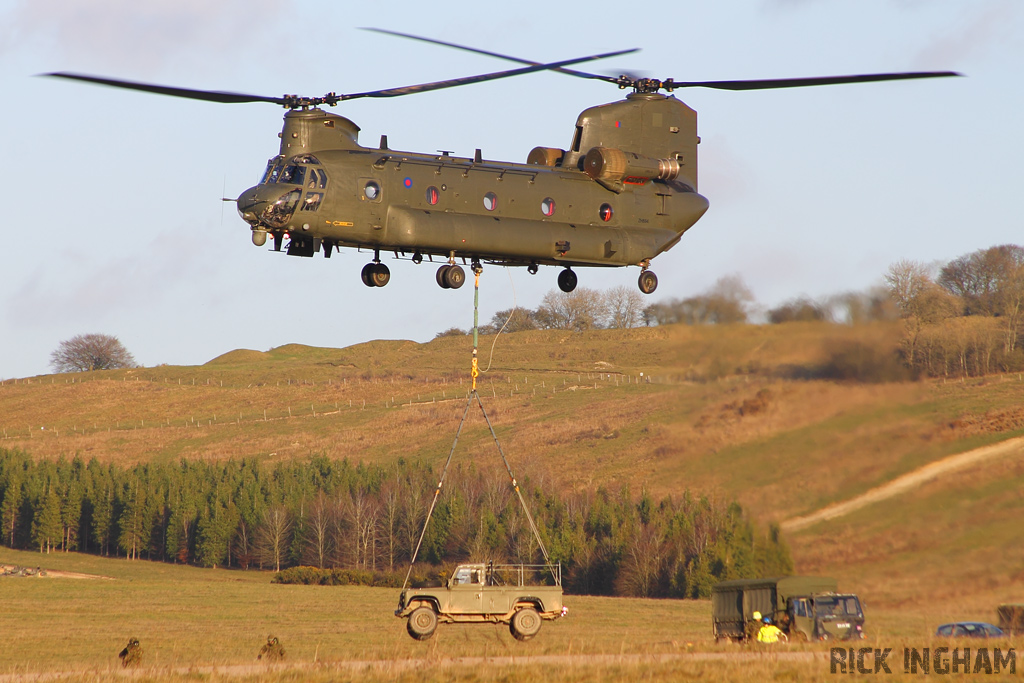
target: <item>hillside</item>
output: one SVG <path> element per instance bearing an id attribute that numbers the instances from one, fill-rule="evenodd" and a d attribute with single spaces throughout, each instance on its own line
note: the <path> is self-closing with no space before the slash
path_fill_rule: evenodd
<path id="1" fill-rule="evenodd" d="M 512 464 L 520 472 L 566 490 L 592 487 L 646 489 L 657 497 L 690 490 L 739 501 L 759 522 L 780 521 L 845 500 L 945 456 L 1024 434 L 1024 383 L 1018 375 L 947 381 L 870 383 L 830 380 L 838 361 L 857 360 L 862 375 L 883 376 L 900 328 L 892 323 L 849 328 L 820 322 L 767 326 L 679 326 L 581 333 L 532 331 L 498 337 L 490 370 L 480 380 L 481 395 Z M 255 456 L 268 459 L 304 458 L 313 453 L 365 462 L 384 462 L 400 457 L 439 465 L 450 448 L 468 391 L 469 337 L 451 337 L 424 344 L 380 340 L 343 349 L 312 348 L 294 344 L 266 351 L 235 350 L 198 367 L 162 367 L 9 380 L 0 385 L 0 445 L 48 458 L 78 456 L 122 463 Z M 1012 534 L 1009 520 L 1023 517 L 1024 456 L 1016 453 L 978 471 L 939 480 L 909 494 L 788 535 L 800 570 L 840 574 L 847 586 L 869 585 L 888 601 L 925 599 L 908 577 L 918 568 L 927 568 L 928 586 L 954 584 L 978 606 L 996 598 L 1021 581 L 1022 558 L 1009 551 L 997 561 L 984 560 Z M 456 458 L 493 459 L 493 447 L 480 414 L 471 413 Z M 952 564 L 936 529 L 974 549 L 971 562 Z M 492 337 L 481 339 L 481 366 L 488 367 Z M 888 580 L 894 569 L 908 576 L 906 586 Z M 962 583 L 978 571 L 980 581 Z"/>

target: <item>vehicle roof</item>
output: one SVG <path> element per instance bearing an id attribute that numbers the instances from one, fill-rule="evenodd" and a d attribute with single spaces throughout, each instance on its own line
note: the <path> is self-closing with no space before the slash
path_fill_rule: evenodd
<path id="1" fill-rule="evenodd" d="M 947 626 L 981 626 L 995 628 L 999 628 L 999 627 L 987 622 L 967 621 L 960 621 L 956 622 L 951 622 L 942 624 L 937 628 L 941 628 Z"/>
<path id="2" fill-rule="evenodd" d="M 818 593 L 836 593 L 837 587 L 837 580 L 829 577 L 811 576 L 780 576 L 775 577 L 752 579 L 739 579 L 720 582 L 713 587 L 713 592 L 718 592 L 736 589 L 742 589 L 746 590 L 755 588 L 776 587 L 779 592 L 788 595 L 794 595 Z"/>

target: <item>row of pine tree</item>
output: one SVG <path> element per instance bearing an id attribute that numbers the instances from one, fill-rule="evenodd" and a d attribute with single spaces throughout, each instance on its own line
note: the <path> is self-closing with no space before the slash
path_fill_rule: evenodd
<path id="1" fill-rule="evenodd" d="M 147 463 L 124 467 L 79 459 L 35 460 L 24 452 L 0 449 L 0 521 L 3 545 L 43 552 L 68 551 L 215 567 L 280 569 L 299 565 L 366 570 L 380 573 L 403 572 L 414 552 L 437 482 L 437 473 L 423 465 L 401 460 L 389 466 L 355 465 L 322 457 L 270 464 L 254 458 L 216 462 Z M 775 526 L 761 534 L 737 505 L 683 493 L 656 502 L 650 495 L 600 489 L 561 496 L 543 484 L 527 480 L 520 484 L 552 561 L 562 562 L 565 588 L 572 593 L 658 597 L 706 597 L 717 580 L 791 573 L 791 557 Z M 469 467 L 455 467 L 446 480 L 421 548 L 418 560 L 438 568 L 463 560 L 534 563 L 541 560 L 539 547 L 505 474 Z"/>

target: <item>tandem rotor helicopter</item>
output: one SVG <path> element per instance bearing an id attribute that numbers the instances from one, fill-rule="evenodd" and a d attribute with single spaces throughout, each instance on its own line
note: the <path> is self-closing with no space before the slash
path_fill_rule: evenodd
<path id="1" fill-rule="evenodd" d="M 483 263 L 525 267 L 534 275 L 541 265 L 562 267 L 556 282 L 563 292 L 572 292 L 578 281 L 573 268 L 639 266 L 639 290 L 650 295 L 659 283 L 650 265 L 653 258 L 673 247 L 709 208 L 709 201 L 697 192 L 697 113 L 670 93 L 677 89 L 697 87 L 739 91 L 957 76 L 955 72 L 912 72 L 787 79 L 694 82 L 593 74 L 565 67 L 636 51 L 627 50 L 550 63 L 541 63 L 447 42 L 381 29 L 366 29 L 524 64 L 516 69 L 437 82 L 361 93 L 273 97 L 172 87 L 63 72 L 44 75 L 145 92 L 222 103 L 269 102 L 286 108 L 279 153 L 269 161 L 258 185 L 243 191 L 235 201 L 240 215 L 250 228 L 253 243 L 304 258 L 346 247 L 373 251 L 373 260 L 362 269 L 361 279 L 369 287 L 383 287 L 390 281 L 390 269 L 381 261 L 381 253 L 416 262 L 440 260 L 435 282 L 445 289 L 461 288 L 467 277 L 459 262 L 479 269 Z M 384 135 L 376 148 L 358 144 L 359 127 L 349 119 L 319 108 L 362 97 L 395 97 L 547 70 L 608 83 L 633 91 L 622 100 L 589 108 L 579 114 L 568 149 L 535 147 L 523 163 L 484 160 L 479 149 L 472 158 L 391 150 Z"/>

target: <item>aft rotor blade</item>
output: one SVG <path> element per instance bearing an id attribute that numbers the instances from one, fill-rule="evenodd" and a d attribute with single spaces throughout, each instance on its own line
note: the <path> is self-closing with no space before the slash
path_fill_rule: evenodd
<path id="1" fill-rule="evenodd" d="M 528 65 L 539 65 L 539 62 L 519 58 L 490 51 L 448 42 L 400 32 L 370 27 L 363 27 L 362 30 L 370 31 L 379 33 L 438 45 L 484 55 Z M 577 77 L 604 81 L 618 84 L 619 79 L 615 77 L 584 72 L 563 68 L 554 68 L 550 70 Z"/>
<path id="2" fill-rule="evenodd" d="M 284 98 L 218 91 L 212 91 L 182 88 L 100 77 L 64 72 L 55 72 L 41 75 L 85 82 L 118 88 L 191 99 L 223 103 L 237 103 L 266 102 L 285 106 L 287 102 Z"/>
<path id="3" fill-rule="evenodd" d="M 429 91 L 499 79 L 546 70 L 557 70 L 563 66 L 612 57 L 637 51 L 637 49 L 624 50 L 544 64 L 532 63 L 528 66 L 522 68 L 428 83 L 360 93 L 340 95 L 340 99 L 345 100 L 363 97 L 392 97 Z"/>
<path id="4" fill-rule="evenodd" d="M 736 91 L 774 89 L 841 84 L 948 77 L 957 77 L 963 75 L 956 72 L 945 71 L 917 72 L 870 74 L 824 77 L 757 80 L 682 82 L 670 80 L 662 82 L 662 87 L 669 89 L 692 87 L 700 87 Z"/>

